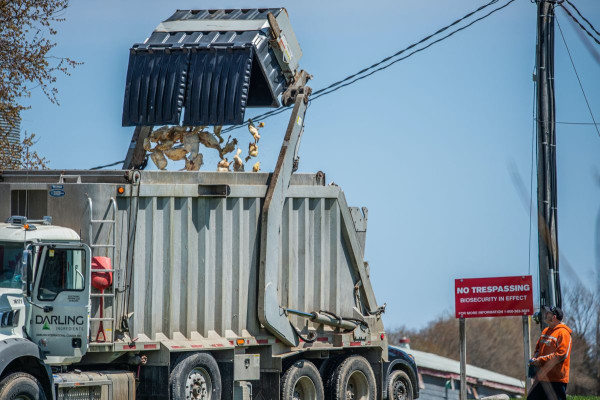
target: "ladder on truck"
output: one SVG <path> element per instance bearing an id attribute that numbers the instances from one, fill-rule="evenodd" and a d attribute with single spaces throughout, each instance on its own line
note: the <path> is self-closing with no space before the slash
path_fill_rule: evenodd
<path id="1" fill-rule="evenodd" d="M 111 219 L 94 219 L 93 214 L 93 200 L 88 196 L 89 218 L 89 226 L 88 230 L 89 240 L 89 244 L 93 258 L 99 249 L 108 249 L 110 254 L 111 264 L 111 269 L 91 269 L 91 273 L 98 272 L 109 272 L 113 274 L 113 281 L 109 288 L 102 293 L 97 290 L 89 295 L 92 303 L 96 302 L 99 308 L 100 302 L 100 298 L 108 299 L 112 299 L 111 306 L 106 308 L 106 302 L 103 301 L 104 308 L 102 317 L 90 317 L 90 323 L 95 322 L 109 325 L 104 327 L 105 335 L 105 341 L 96 341 L 96 336 L 93 330 L 90 334 L 89 346 L 110 346 L 114 342 L 115 318 L 115 296 L 116 292 L 114 263 L 116 259 L 116 224 L 117 208 L 115 199 L 111 196 L 109 204 L 111 212 Z M 94 242 L 94 227 L 97 227 L 95 231 L 98 235 L 98 241 L 102 235 L 99 234 L 106 225 L 109 229 L 108 240 L 109 243 Z M 110 309 L 108 316 L 104 313 Z M 110 331 L 106 333 L 108 327 Z"/>

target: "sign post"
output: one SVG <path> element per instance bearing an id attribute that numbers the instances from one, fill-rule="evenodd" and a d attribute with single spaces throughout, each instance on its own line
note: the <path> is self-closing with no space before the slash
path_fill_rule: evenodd
<path id="1" fill-rule="evenodd" d="M 459 400 L 467 400 L 466 371 L 466 325 L 465 318 L 459 318 L 460 344 L 460 395 Z"/>
<path id="2" fill-rule="evenodd" d="M 524 348 L 524 354 L 525 376 L 525 395 L 527 395 L 530 384 L 530 380 L 528 374 L 528 365 L 531 358 L 530 333 L 531 317 L 527 316 L 523 316 L 523 326 Z"/>
<path id="3" fill-rule="evenodd" d="M 523 316 L 523 322 L 525 370 L 527 370 L 530 352 L 529 335 L 529 316 L 533 314 L 533 293 L 531 276 L 514 276 L 508 277 L 461 279 L 455 279 L 455 317 L 459 319 L 460 341 L 460 367 L 461 371 L 460 394 L 460 400 L 466 400 L 466 335 L 465 318 Z M 527 372 L 525 378 L 526 385 L 525 389 L 527 392 Z"/>

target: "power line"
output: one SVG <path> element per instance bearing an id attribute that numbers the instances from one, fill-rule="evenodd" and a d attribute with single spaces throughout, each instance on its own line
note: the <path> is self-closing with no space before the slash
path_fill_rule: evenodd
<path id="1" fill-rule="evenodd" d="M 370 76 L 389 67 L 398 62 L 406 59 L 417 53 L 422 51 L 450 37 L 459 32 L 488 17 L 494 13 L 506 7 L 516 0 L 511 0 L 502 6 L 495 9 L 485 15 L 433 42 L 422 48 L 416 50 L 403 57 L 397 59 L 364 75 L 360 75 L 400 55 L 446 30 L 493 4 L 497 3 L 500 0 L 492 0 L 492 1 L 467 14 L 461 18 L 442 28 L 420 40 L 393 54 L 357 72 L 314 92 L 310 100 L 311 102 L 317 99 Z M 264 120 L 285 110 L 286 107 L 279 107 L 279 108 L 251 118 L 257 120 Z M 243 125 L 230 127 L 222 131 L 225 133 L 240 128 L 247 125 L 249 121 L 245 121 Z"/>
<path id="2" fill-rule="evenodd" d="M 378 68 L 365 75 L 356 78 L 351 81 L 338 86 L 326 92 L 318 91 L 321 92 L 312 98 L 312 100 L 316 100 L 318 98 L 336 91 L 342 88 L 350 85 L 358 81 L 366 78 L 378 72 L 388 68 L 398 62 L 406 59 L 417 53 L 422 51 L 444 40 L 465 29 L 497 12 L 511 4 L 514 0 L 510 0 L 504 5 L 493 10 L 487 14 L 456 30 L 441 38 L 434 41 L 422 48 L 416 50 L 403 57 L 400 58 L 393 61 L 388 64 Z M 410 45 L 409 48 L 414 46 Z"/>
<path id="3" fill-rule="evenodd" d="M 600 123 L 581 122 L 575 122 L 557 121 L 556 124 L 573 125 L 585 125 L 592 126 L 596 125 L 596 126 L 600 125 Z"/>
<path id="4" fill-rule="evenodd" d="M 597 30 L 596 29 L 589 20 L 585 18 L 577 8 L 570 0 L 566 0 L 566 1 L 577 13 L 591 28 L 596 34 L 600 36 L 600 32 Z"/>
<path id="5" fill-rule="evenodd" d="M 529 252 L 528 257 L 528 275 L 531 275 L 532 232 L 533 206 L 533 188 L 534 166 L 534 161 L 537 154 L 537 132 L 536 127 L 538 119 L 536 114 L 537 110 L 537 96 L 535 95 L 537 91 L 537 79 L 533 86 L 533 92 L 532 111 L 533 119 L 531 137 L 532 137 L 531 148 L 530 182 L 529 205 L 529 235 L 528 248 Z"/>
<path id="6" fill-rule="evenodd" d="M 591 126 L 596 125 L 600 125 L 600 123 L 587 122 L 569 121 L 556 121 L 555 124 L 572 125 Z M 541 120 L 537 119 L 537 122 L 541 122 Z M 536 121 L 535 117 L 534 116 L 534 121 Z"/>
<path id="7" fill-rule="evenodd" d="M 288 106 L 281 106 L 275 109 L 252 117 L 251 119 L 257 121 L 263 121 L 271 117 L 280 114 L 290 107 Z M 229 127 L 222 130 L 222 133 L 226 133 L 240 128 L 249 125 L 249 119 L 242 124 Z"/>
<path id="8" fill-rule="evenodd" d="M 559 18 L 555 18 L 562 38 L 563 42 L 564 43 L 576 76 L 580 86 L 583 95 L 588 109 L 598 135 L 600 137 L 600 131 L 594 117 L 593 113 L 586 95 L 580 78 L 575 66 L 570 50 L 568 46 L 558 19 Z"/>
<path id="9" fill-rule="evenodd" d="M 589 37 L 593 39 L 596 43 L 600 45 L 600 40 L 599 40 L 587 30 L 575 16 L 561 3 L 560 5 L 565 12 L 577 23 L 582 30 L 586 32 Z M 591 27 L 595 30 L 593 26 Z"/>
<path id="10" fill-rule="evenodd" d="M 90 170 L 97 170 L 112 166 L 124 163 L 125 160 L 121 160 L 123 161 L 120 161 L 105 165 L 101 166 L 94 167 L 89 169 Z"/>
<path id="11" fill-rule="evenodd" d="M 331 84 L 324 88 L 317 90 L 313 95 L 317 95 L 354 78 L 396 57 L 424 42 L 454 26 L 478 12 L 498 2 L 500 0 L 493 0 L 488 3 L 467 14 L 444 27 L 439 29 L 434 33 L 427 36 L 390 56 L 389 56 L 347 77 Z"/>

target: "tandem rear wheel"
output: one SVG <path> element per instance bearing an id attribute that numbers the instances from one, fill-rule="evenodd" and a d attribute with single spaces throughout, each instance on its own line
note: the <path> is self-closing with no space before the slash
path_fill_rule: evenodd
<path id="1" fill-rule="evenodd" d="M 327 379 L 326 386 L 327 398 L 334 400 L 375 400 L 377 397 L 375 376 L 369 363 L 363 356 L 354 355 L 338 361 L 336 366 L 332 368 L 325 378 Z"/>
<path id="2" fill-rule="evenodd" d="M 203 400 L 221 400 L 222 387 L 221 378 L 217 363 L 211 355 L 206 353 L 195 353 L 182 356 L 177 362 L 170 375 L 169 380 L 172 400 L 194 399 Z"/>
<path id="3" fill-rule="evenodd" d="M 299 360 L 292 364 L 281 377 L 281 400 L 324 400 L 324 390 L 322 381 L 318 370 L 312 362 L 305 360 Z"/>

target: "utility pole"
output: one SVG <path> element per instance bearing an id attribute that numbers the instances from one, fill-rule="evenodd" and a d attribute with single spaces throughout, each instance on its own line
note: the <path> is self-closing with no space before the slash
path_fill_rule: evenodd
<path id="1" fill-rule="evenodd" d="M 559 259 L 557 229 L 557 194 L 555 108 L 554 85 L 554 40 L 555 6 L 558 0 L 536 0 L 538 13 L 537 22 L 536 72 L 537 120 L 537 150 L 538 222 L 539 274 L 540 300 L 540 307 L 545 305 L 562 307 L 562 302 L 559 275 Z"/>

